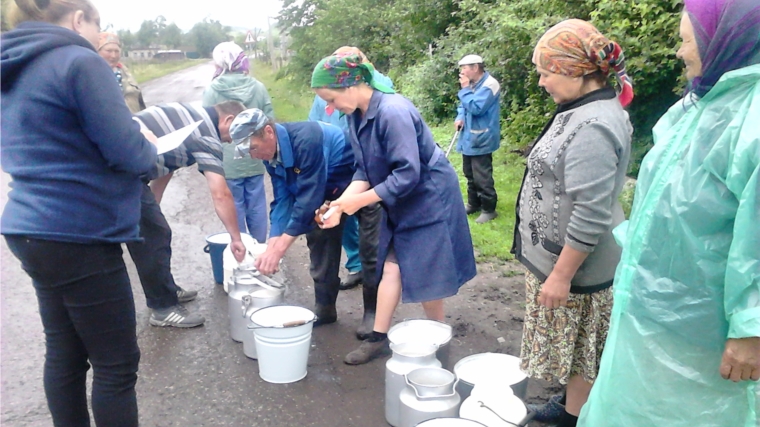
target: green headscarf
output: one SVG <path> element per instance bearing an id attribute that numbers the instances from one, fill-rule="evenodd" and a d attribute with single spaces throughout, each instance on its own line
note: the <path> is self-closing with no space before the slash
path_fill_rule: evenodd
<path id="1" fill-rule="evenodd" d="M 355 54 L 340 54 L 326 57 L 319 62 L 313 71 L 311 83 L 311 88 L 331 88 L 331 89 L 351 87 L 363 82 L 375 89 L 384 93 L 393 94 L 395 91 L 381 83 L 377 82 L 373 77 L 375 71 L 373 65 L 369 63 L 362 63 L 360 55 Z"/>

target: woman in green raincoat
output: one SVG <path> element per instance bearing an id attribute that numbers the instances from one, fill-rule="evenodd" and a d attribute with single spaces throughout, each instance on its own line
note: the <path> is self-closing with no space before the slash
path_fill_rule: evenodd
<path id="1" fill-rule="evenodd" d="M 685 62 L 689 86 L 686 96 L 668 111 L 654 128 L 655 144 L 641 165 L 631 219 L 614 231 L 624 250 L 616 273 L 611 324 L 597 380 L 577 425 L 588 427 L 631 427 L 654 426 L 683 427 L 756 427 L 758 420 L 755 412 L 760 374 L 760 125 L 760 3 L 756 0 L 686 0 L 680 33 L 683 43 L 676 55 Z"/>

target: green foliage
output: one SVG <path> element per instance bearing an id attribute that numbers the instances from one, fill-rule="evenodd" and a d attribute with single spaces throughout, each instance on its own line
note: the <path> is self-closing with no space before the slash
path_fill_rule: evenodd
<path id="1" fill-rule="evenodd" d="M 204 21 L 195 24 L 186 36 L 186 42 L 195 47 L 196 51 L 203 57 L 210 58 L 213 50 L 219 43 L 227 41 L 230 39 L 228 35 L 230 28 L 222 25 L 218 20 L 210 20 L 204 19 Z"/>

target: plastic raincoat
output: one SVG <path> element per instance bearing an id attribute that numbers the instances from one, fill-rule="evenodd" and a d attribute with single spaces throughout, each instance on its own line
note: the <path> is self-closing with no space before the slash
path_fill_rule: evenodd
<path id="1" fill-rule="evenodd" d="M 759 383 L 750 381 L 736 383 L 720 378 L 719 369 L 726 338 L 760 337 L 760 122 L 760 64 L 726 73 L 702 99 L 680 101 L 663 116 L 654 129 L 655 145 L 642 162 L 631 220 L 620 225 L 614 233 L 624 249 L 615 279 L 612 321 L 598 377 L 577 426 L 592 427 L 643 427 L 654 426 L 681 427 L 754 427 L 759 425 L 755 411 Z"/>

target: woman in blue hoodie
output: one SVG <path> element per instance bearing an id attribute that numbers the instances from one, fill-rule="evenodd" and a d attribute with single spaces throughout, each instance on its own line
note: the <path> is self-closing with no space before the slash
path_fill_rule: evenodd
<path id="1" fill-rule="evenodd" d="M 97 426 L 138 426 L 135 386 L 140 354 L 136 339 L 134 302 L 120 244 L 139 240 L 138 223 L 140 216 L 141 177 L 157 163 L 156 149 L 140 131 L 139 125 L 133 121 L 108 64 L 94 51 L 100 29 L 98 12 L 88 0 L 16 0 L 8 6 L 6 17 L 14 29 L 2 35 L 0 67 L 1 79 L 1 167 L 12 176 L 11 190 L 0 223 L 0 229 L 9 247 L 33 280 L 46 337 L 44 387 L 55 426 L 90 426 L 86 392 L 86 372 L 93 365 L 92 408 Z"/>

